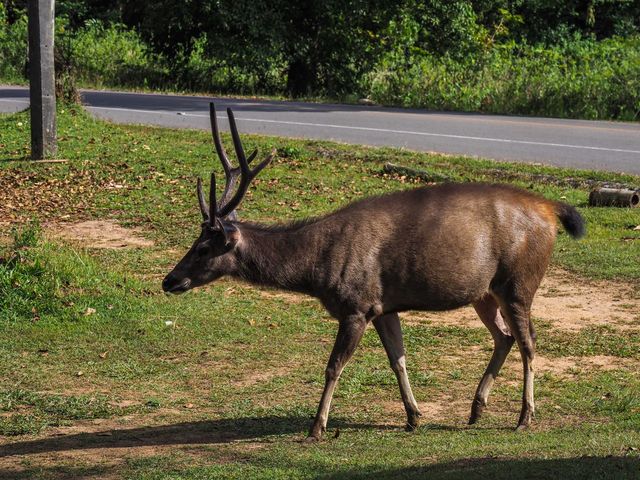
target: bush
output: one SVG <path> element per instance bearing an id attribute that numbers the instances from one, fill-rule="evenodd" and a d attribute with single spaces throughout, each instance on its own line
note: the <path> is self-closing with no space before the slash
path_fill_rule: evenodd
<path id="1" fill-rule="evenodd" d="M 640 120 L 640 36 L 626 39 L 614 38 L 601 41 L 575 39 L 553 47 L 508 44 L 496 46 L 462 60 L 454 60 L 448 55 L 438 57 L 424 52 L 401 55 L 396 51 L 384 55 L 373 72 L 366 77 L 364 85 L 372 99 L 380 103 L 423 108 L 595 119 Z"/>
<path id="2" fill-rule="evenodd" d="M 155 86 L 161 85 L 167 81 L 167 70 L 164 60 L 150 50 L 135 31 L 128 30 L 123 25 L 113 24 L 107 26 L 97 21 L 89 21 L 84 27 L 71 35 L 70 46 L 73 68 L 79 82 L 99 87 L 104 86 L 130 86 L 134 87 Z"/>
<path id="3" fill-rule="evenodd" d="M 179 87 L 190 90 L 227 92 L 239 94 L 270 93 L 280 93 L 284 91 L 286 85 L 285 70 L 286 66 L 283 58 L 265 56 L 260 63 L 260 68 L 256 68 L 255 63 L 242 61 L 235 64 L 223 56 L 210 56 L 207 52 L 208 39 L 206 33 L 202 33 L 195 41 L 189 53 L 181 52 L 172 70 L 172 76 Z"/>
<path id="4" fill-rule="evenodd" d="M 21 13 L 15 22 L 9 24 L 4 3 L 0 3 L 0 78 L 10 81 L 21 81 L 25 79 L 28 51 L 27 47 L 28 41 L 28 26 L 26 14 Z"/>
<path id="5" fill-rule="evenodd" d="M 58 82 L 65 92 L 74 89 L 65 87 L 76 82 L 97 87 L 107 86 L 150 87 L 166 86 L 168 82 L 168 70 L 164 59 L 150 50 L 137 33 L 119 24 L 105 25 L 99 21 L 89 20 L 82 29 L 74 31 L 67 29 L 68 22 L 63 16 L 56 19 L 56 70 Z M 22 81 L 26 80 L 28 53 L 28 24 L 26 15 L 23 11 L 13 24 L 8 21 L 4 6 L 0 3 L 0 78 L 6 81 Z"/>

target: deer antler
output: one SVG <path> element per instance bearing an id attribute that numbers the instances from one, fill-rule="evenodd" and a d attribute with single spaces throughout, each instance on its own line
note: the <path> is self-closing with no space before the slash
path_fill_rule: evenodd
<path id="1" fill-rule="evenodd" d="M 228 158 L 221 142 L 214 104 L 210 102 L 210 118 L 213 141 L 224 170 L 226 178 L 225 187 L 220 202 L 216 202 L 215 187 L 215 177 L 212 172 L 211 178 L 209 206 L 205 201 L 202 189 L 202 181 L 198 177 L 197 190 L 200 208 L 205 222 L 214 224 L 216 218 L 222 219 L 231 215 L 240 203 L 247 190 L 250 183 L 264 167 L 268 165 L 275 154 L 275 150 L 252 171 L 248 166 L 253 161 L 258 152 L 256 148 L 247 159 L 240 139 L 232 110 L 228 107 L 227 112 L 235 150 L 239 161 L 239 167 L 233 168 Z M 234 196 L 229 199 L 237 181 L 240 176 L 240 184 Z"/>
<path id="2" fill-rule="evenodd" d="M 224 191 L 219 203 L 219 207 L 228 202 L 230 195 L 234 188 L 237 180 L 241 173 L 241 169 L 239 167 L 233 168 L 226 154 L 224 147 L 221 143 L 215 107 L 211 101 L 210 106 L 210 118 L 212 135 L 216 151 L 222 164 L 226 177 L 226 181 Z M 249 163 L 257 156 L 257 149 L 252 152 L 247 161 Z"/>
<path id="3" fill-rule="evenodd" d="M 241 176 L 238 189 L 233 197 L 220 208 L 218 216 L 223 218 L 231 212 L 236 209 L 246 192 L 251 181 L 256 177 L 258 173 L 270 163 L 275 153 L 275 150 L 266 158 L 254 169 L 249 169 L 249 161 L 253 159 L 257 154 L 257 150 L 253 151 L 248 160 L 245 155 L 244 151 L 237 129 L 234 116 L 232 110 L 228 107 L 227 112 L 229 120 L 229 125 L 236 153 L 238 157 Z"/>

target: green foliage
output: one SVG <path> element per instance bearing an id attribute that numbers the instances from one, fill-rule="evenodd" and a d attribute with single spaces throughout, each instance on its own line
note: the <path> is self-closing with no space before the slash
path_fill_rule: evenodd
<path id="1" fill-rule="evenodd" d="M 9 22 L 9 18 L 7 10 L 4 4 L 0 2 L 0 78 L 10 81 L 19 81 L 23 80 L 26 72 L 27 50 L 27 18 L 23 11 L 15 12 L 18 16 L 13 22 Z"/>
<path id="2" fill-rule="evenodd" d="M 153 53 L 136 32 L 120 24 L 114 24 L 106 25 L 98 21 L 88 21 L 83 28 L 69 34 L 67 58 L 72 62 L 74 75 L 80 82 L 97 86 L 139 86 L 158 85 L 163 82 L 166 74 L 166 68 L 163 60 Z"/>
<path id="3" fill-rule="evenodd" d="M 602 41 L 576 40 L 552 47 L 507 44 L 497 46 L 460 60 L 448 55 L 438 57 L 417 49 L 406 56 L 396 50 L 384 55 L 376 68 L 369 76 L 365 84 L 371 98 L 381 103 L 449 110 L 475 111 L 598 119 L 636 120 L 640 118 L 640 36 L 625 39 L 615 38 Z"/>

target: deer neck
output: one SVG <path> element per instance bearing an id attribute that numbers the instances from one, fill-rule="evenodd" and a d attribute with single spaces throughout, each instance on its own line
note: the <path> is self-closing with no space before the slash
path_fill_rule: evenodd
<path id="1" fill-rule="evenodd" d="M 252 283 L 312 294 L 313 290 L 313 269 L 318 249 L 314 247 L 314 243 L 318 241 L 319 236 L 313 223 L 295 224 L 273 227 L 267 227 L 251 224 L 245 224 L 238 222 L 237 226 L 241 233 L 241 239 L 236 250 L 236 262 L 234 275 Z"/>

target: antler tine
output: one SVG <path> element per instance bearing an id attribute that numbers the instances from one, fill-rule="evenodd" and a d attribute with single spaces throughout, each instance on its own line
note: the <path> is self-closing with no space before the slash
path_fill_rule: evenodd
<path id="1" fill-rule="evenodd" d="M 233 211 L 239 204 L 246 192 L 250 183 L 261 170 L 269 164 L 275 152 L 275 150 L 252 171 L 249 167 L 249 162 L 254 159 L 257 154 L 257 149 L 252 152 L 248 160 L 245 155 L 241 140 L 238 133 L 234 116 L 232 110 L 228 107 L 227 112 L 229 120 L 229 125 L 234 145 L 239 162 L 241 175 L 240 184 L 235 194 L 230 200 L 220 207 L 219 216 L 224 217 Z"/>
<path id="2" fill-rule="evenodd" d="M 209 207 L 206 202 L 202 188 L 202 181 L 199 176 L 197 179 L 197 194 L 201 213 L 205 222 L 209 222 L 211 218 L 210 216 Z"/>
<path id="3" fill-rule="evenodd" d="M 216 150 L 221 161 L 225 173 L 226 179 L 224 190 L 219 203 L 219 208 L 229 201 L 229 197 L 235 186 L 237 179 L 241 173 L 241 169 L 238 167 L 233 168 L 227 156 L 221 141 L 214 103 L 210 101 L 210 117 L 212 134 Z M 247 159 L 247 163 L 250 164 L 257 154 L 257 148 Z"/>
<path id="4" fill-rule="evenodd" d="M 214 226 L 214 222 L 218 215 L 217 210 L 218 210 L 217 206 L 216 197 L 216 189 L 215 174 L 213 171 L 211 174 L 210 186 L 209 199 L 210 210 L 209 217 L 209 221 L 211 224 L 211 226 Z"/>
<path id="5" fill-rule="evenodd" d="M 253 170 L 246 169 L 243 173 L 240 184 L 236 193 L 230 201 L 220 208 L 218 215 L 223 218 L 234 210 L 238 206 L 248 189 L 250 182 L 256 177 L 258 173 L 270 163 L 276 151 L 275 148 L 267 158 L 266 158 Z"/>
<path id="6" fill-rule="evenodd" d="M 234 167 L 227 176 L 227 181 L 221 198 L 219 203 L 219 207 L 222 208 L 223 205 L 229 201 L 230 194 L 232 192 L 238 177 L 241 173 L 240 167 Z M 258 152 L 256 148 L 250 155 L 247 159 L 247 163 L 250 164 L 256 156 Z"/>
<path id="7" fill-rule="evenodd" d="M 233 169 L 220 139 L 220 135 L 217 120 L 215 108 L 214 103 L 210 101 L 210 120 L 213 139 L 216 151 L 218 155 L 223 166 L 227 179 L 229 179 L 230 174 Z"/>
<path id="8" fill-rule="evenodd" d="M 233 112 L 231 108 L 227 108 L 227 113 L 229 121 L 229 125 L 234 145 L 235 150 L 239 161 L 242 172 L 244 175 L 248 170 L 248 163 L 244 151 L 241 140 L 238 133 L 236 124 Z"/>

